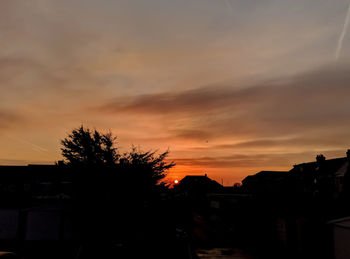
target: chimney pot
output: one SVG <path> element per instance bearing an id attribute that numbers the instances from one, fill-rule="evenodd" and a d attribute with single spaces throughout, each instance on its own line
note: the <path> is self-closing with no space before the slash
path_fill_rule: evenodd
<path id="1" fill-rule="evenodd" d="M 324 155 L 322 154 L 320 154 L 316 156 L 316 161 L 319 163 L 321 163 L 325 161 L 326 159 Z"/>

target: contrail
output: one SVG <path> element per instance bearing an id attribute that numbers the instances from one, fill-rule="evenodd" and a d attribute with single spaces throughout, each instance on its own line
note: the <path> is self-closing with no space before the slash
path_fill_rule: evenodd
<path id="1" fill-rule="evenodd" d="M 342 32 L 338 41 L 338 45 L 336 50 L 335 59 L 338 60 L 340 53 L 342 49 L 343 41 L 345 37 L 348 27 L 350 19 L 350 2 L 349 5 L 347 13 L 344 24 Z"/>
<path id="2" fill-rule="evenodd" d="M 48 150 L 35 144 L 18 137 L 16 137 L 6 134 L 6 136 L 14 140 L 31 146 L 34 151 L 44 152 L 48 152 Z"/>

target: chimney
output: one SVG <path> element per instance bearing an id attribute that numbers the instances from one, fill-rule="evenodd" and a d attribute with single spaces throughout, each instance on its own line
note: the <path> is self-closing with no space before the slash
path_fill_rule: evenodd
<path id="1" fill-rule="evenodd" d="M 350 149 L 348 149 L 346 153 L 348 159 L 350 159 Z"/>
<path id="2" fill-rule="evenodd" d="M 322 154 L 320 154 L 316 156 L 316 162 L 320 164 L 321 163 L 325 161 L 326 159 L 324 155 Z"/>

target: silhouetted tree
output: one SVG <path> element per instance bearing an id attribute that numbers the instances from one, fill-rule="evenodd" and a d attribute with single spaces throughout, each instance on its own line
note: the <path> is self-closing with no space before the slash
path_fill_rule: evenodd
<path id="1" fill-rule="evenodd" d="M 101 133 L 96 130 L 91 130 L 82 126 L 78 128 L 73 130 L 66 138 L 61 141 L 63 148 L 61 148 L 62 152 L 62 156 L 66 159 L 66 164 L 73 166 L 92 166 L 96 167 L 107 166 L 114 166 L 118 163 L 119 155 L 115 146 L 116 138 L 111 132 L 105 134 Z"/>
<path id="2" fill-rule="evenodd" d="M 96 130 L 91 130 L 80 125 L 80 128 L 73 129 L 71 133 L 61 141 L 62 147 L 62 155 L 65 159 L 65 164 L 75 167 L 79 167 L 98 168 L 100 172 L 102 168 L 106 168 L 113 169 L 114 173 L 118 170 L 119 174 L 113 174 L 114 180 L 119 180 L 119 184 L 124 184 L 127 182 L 133 183 L 134 187 L 139 187 L 143 189 L 150 188 L 157 185 L 162 184 L 162 180 L 166 177 L 168 170 L 174 166 L 174 162 L 166 162 L 169 151 L 158 154 L 154 151 L 150 151 L 144 152 L 134 147 L 129 151 L 120 156 L 116 147 L 116 137 L 111 133 L 102 133 Z"/>
<path id="3" fill-rule="evenodd" d="M 154 186 L 162 183 L 161 180 L 165 178 L 169 169 L 176 165 L 174 162 L 167 162 L 166 159 L 170 151 L 168 151 L 158 154 L 154 151 L 143 152 L 134 147 L 129 153 L 126 153 L 120 158 L 119 163 L 121 170 L 131 171 L 134 178 L 134 181 L 141 182 L 145 187 L 150 186 Z"/>
<path id="4" fill-rule="evenodd" d="M 169 171 L 175 164 L 167 159 L 169 151 L 158 153 L 154 151 L 142 151 L 134 147 L 129 152 L 119 155 L 115 144 L 116 138 L 110 133 L 104 134 L 81 126 L 73 131 L 62 141 L 62 154 L 65 159 L 65 163 L 73 173 L 74 177 L 75 195 L 73 207 L 77 226 L 82 242 L 82 258 L 93 258 L 98 257 L 100 251 L 108 251 L 104 248 L 118 241 L 127 247 L 130 243 L 133 251 L 135 247 L 140 247 L 140 259 L 148 250 L 149 257 L 156 258 L 164 258 L 163 253 L 168 257 L 169 251 L 173 252 L 180 245 L 175 243 L 175 222 L 173 210 L 162 199 L 163 190 L 167 189 L 163 181 Z M 113 258 L 109 254 L 103 257 Z M 144 238 L 140 239 L 144 234 Z"/>

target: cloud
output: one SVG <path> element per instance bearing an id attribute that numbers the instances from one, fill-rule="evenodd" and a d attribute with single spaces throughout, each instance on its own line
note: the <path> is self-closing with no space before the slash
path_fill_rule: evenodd
<path id="1" fill-rule="evenodd" d="M 215 168 L 230 169 L 234 172 L 238 168 L 258 168 L 261 170 L 268 170 L 272 168 L 285 168 L 285 170 L 290 170 L 293 166 L 295 164 L 306 162 L 312 162 L 316 160 L 316 155 L 322 153 L 328 158 L 337 157 L 346 157 L 345 150 L 330 150 L 324 149 L 319 152 L 306 151 L 300 152 L 291 152 L 271 153 L 267 152 L 260 154 L 237 154 L 225 156 L 207 156 L 188 158 L 174 158 L 175 163 L 180 166 L 186 166 L 190 167 L 193 166 L 205 168 Z"/>
<path id="2" fill-rule="evenodd" d="M 24 121 L 24 118 L 18 114 L 5 110 L 0 110 L 0 130 L 8 129 L 10 128 L 16 124 Z"/>
<path id="3" fill-rule="evenodd" d="M 182 129 L 184 130 L 179 129 L 178 130 L 174 130 L 170 131 L 170 134 L 176 136 L 176 138 L 185 139 L 201 139 L 199 140 L 208 139 L 212 138 L 212 134 L 209 132 L 204 130 L 200 130 Z"/>
<path id="4" fill-rule="evenodd" d="M 304 134 L 310 134 L 310 132 L 331 131 L 335 134 L 350 127 L 350 103 L 347 98 L 350 94 L 350 70 L 345 63 L 343 66 L 329 66 L 281 80 L 276 80 L 245 88 L 238 89 L 226 86 L 216 86 L 177 92 L 176 91 L 130 97 L 118 98 L 98 107 L 95 111 L 113 114 L 141 114 L 153 116 L 160 116 L 170 123 L 170 129 L 177 121 L 187 119 L 187 126 L 177 127 L 174 133 L 178 130 L 186 134 L 200 132 L 204 136 L 255 136 L 255 138 L 274 137 Z"/>
<path id="5" fill-rule="evenodd" d="M 0 1 L 0 44 L 2 51 L 0 59 L 0 128 L 8 128 L 11 133 L 48 150 L 58 150 L 57 140 L 68 130 L 81 123 L 104 129 L 113 128 L 125 146 L 133 143 L 155 148 L 171 146 L 172 154 L 181 157 L 206 157 L 213 164 L 232 165 L 255 164 L 254 158 L 227 158 L 234 153 L 245 155 L 263 152 L 271 156 L 271 151 L 285 153 L 290 149 L 333 149 L 347 145 L 349 137 L 349 64 L 331 65 L 287 78 L 282 75 L 291 75 L 328 61 L 343 20 L 343 7 L 328 0 L 302 1 L 233 1 L 232 16 L 216 1 L 208 0 L 180 1 L 58 1 L 42 0 L 24 1 Z M 5 139 L 0 139 L 3 147 L 0 156 L 24 159 L 42 159 L 34 154 L 30 145 L 13 145 L 10 140 L 4 147 Z M 347 59 L 345 38 L 341 61 Z M 269 81 L 261 79 L 278 77 L 282 79 Z M 280 162 L 270 160 L 271 164 Z"/>
<path id="6" fill-rule="evenodd" d="M 110 102 L 99 108 L 102 111 L 117 113 L 132 113 L 165 114 L 169 113 L 173 114 L 194 113 L 198 113 L 202 111 L 215 110 L 220 106 L 230 103 L 233 97 L 231 93 L 226 90 L 228 89 L 223 89 L 201 88 L 202 89 L 197 89 L 180 92 L 171 92 L 156 94 L 144 95 L 136 97 L 126 98 L 118 98 L 114 101 Z"/>
<path id="7" fill-rule="evenodd" d="M 339 94 L 350 92 L 346 84 L 350 83 L 350 69 L 343 67 L 334 68 L 330 66 L 309 73 L 298 75 L 287 80 L 276 80 L 262 84 L 244 88 L 237 89 L 233 87 L 216 85 L 211 87 L 204 87 L 180 92 L 176 91 L 153 94 L 117 98 L 100 107 L 99 110 L 116 113 L 129 113 L 162 114 L 170 113 L 172 114 L 185 113 L 198 114 L 227 109 L 237 109 L 233 111 L 244 110 L 239 107 L 243 107 L 259 108 L 261 105 L 271 107 L 278 105 L 283 109 L 289 109 L 296 112 L 300 107 L 291 108 L 297 104 L 302 104 L 304 108 L 308 108 L 315 113 L 319 113 L 320 107 L 312 107 L 316 102 L 329 100 L 329 98 L 338 98 L 342 101 L 346 98 Z M 330 108 L 326 101 L 322 105 L 328 106 L 322 110 L 335 110 Z"/>
<path id="8" fill-rule="evenodd" d="M 329 134 L 327 137 L 309 137 L 311 136 L 303 137 L 299 137 L 283 139 L 280 138 L 260 139 L 239 142 L 234 144 L 224 144 L 210 147 L 217 149 L 225 149 L 247 150 L 251 150 L 268 147 L 273 148 L 285 148 L 302 149 L 329 148 L 350 144 L 350 139 L 348 140 L 349 135 L 338 135 L 336 139 L 332 138 Z"/>
<path id="9" fill-rule="evenodd" d="M 276 154 L 272 153 L 243 155 L 244 154 L 239 154 L 227 156 L 206 157 L 192 158 L 175 158 L 174 160 L 177 165 L 198 166 L 205 168 L 233 168 L 231 169 L 246 167 L 244 168 L 255 167 L 259 167 L 263 168 L 270 167 L 292 167 L 293 161 L 297 161 L 303 159 L 306 157 L 314 156 L 315 154 L 311 152 L 300 152 L 298 153 L 286 153 Z"/>

